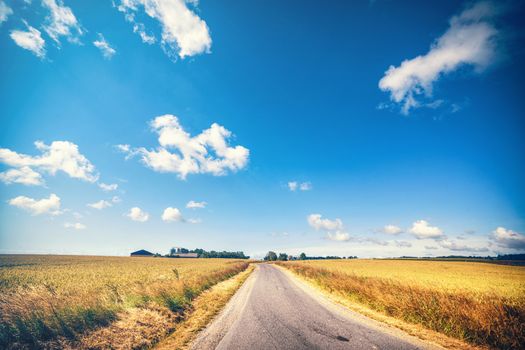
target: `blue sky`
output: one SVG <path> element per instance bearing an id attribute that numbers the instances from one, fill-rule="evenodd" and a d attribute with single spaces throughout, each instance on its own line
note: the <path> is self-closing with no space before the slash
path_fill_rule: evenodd
<path id="1" fill-rule="evenodd" d="M 209 1 L 157 0 L 99 1 L 47 0 L 17 1 L 1 0 L 0 5 L 0 119 L 0 253 L 50 253 L 124 255 L 139 248 L 165 253 L 173 246 L 222 250 L 241 250 L 257 258 L 270 249 L 280 252 L 369 257 L 412 255 L 424 256 L 513 253 L 525 251 L 525 121 L 522 82 L 525 78 L 524 26 L 519 21 L 525 10 L 519 2 L 317 1 Z"/>

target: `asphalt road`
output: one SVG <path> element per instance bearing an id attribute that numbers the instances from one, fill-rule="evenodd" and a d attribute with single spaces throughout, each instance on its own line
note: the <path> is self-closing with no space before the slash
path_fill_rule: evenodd
<path id="1" fill-rule="evenodd" d="M 432 346 L 402 332 L 352 312 L 327 300 L 316 291 L 280 268 L 267 264 L 260 264 L 241 288 L 234 296 L 219 316 L 201 333 L 191 347 L 198 350 L 209 349 L 249 349 L 253 350 L 266 349 L 437 349 Z"/>

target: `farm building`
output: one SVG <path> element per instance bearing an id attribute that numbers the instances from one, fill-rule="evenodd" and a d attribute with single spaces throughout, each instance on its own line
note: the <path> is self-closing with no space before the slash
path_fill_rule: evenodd
<path id="1" fill-rule="evenodd" d="M 198 258 L 198 254 L 196 253 L 177 253 L 173 255 L 171 255 L 172 257 L 181 258 Z"/>
<path id="2" fill-rule="evenodd" d="M 149 257 L 154 256 L 154 254 L 148 251 L 142 249 L 131 253 L 130 256 L 133 257 Z"/>
<path id="3" fill-rule="evenodd" d="M 188 249 L 180 247 L 173 247 L 170 251 L 169 255 L 170 257 L 181 258 L 199 258 L 198 253 L 194 253 L 189 251 Z"/>

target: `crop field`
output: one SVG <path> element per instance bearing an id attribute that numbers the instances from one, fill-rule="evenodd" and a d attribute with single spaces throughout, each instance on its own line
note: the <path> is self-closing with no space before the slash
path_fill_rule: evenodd
<path id="1" fill-rule="evenodd" d="M 422 261 L 398 260 L 320 260 L 278 263 L 299 275 L 327 290 L 338 294 L 350 301 L 395 318 L 422 326 L 475 345 L 487 346 L 498 349 L 519 349 L 525 342 L 525 267 L 470 262 Z"/>
<path id="2" fill-rule="evenodd" d="M 0 255 L 0 348 L 10 349 L 42 347 L 49 348 L 142 348 L 151 346 L 173 331 L 183 314 L 192 308 L 192 302 L 200 293 L 246 269 L 248 265 L 246 261 L 227 259 L 184 259 L 75 256 Z"/>

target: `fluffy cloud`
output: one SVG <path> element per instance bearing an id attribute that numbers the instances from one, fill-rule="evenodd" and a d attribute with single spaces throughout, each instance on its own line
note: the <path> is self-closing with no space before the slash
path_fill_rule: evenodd
<path id="1" fill-rule="evenodd" d="M 310 214 L 307 218 L 308 224 L 316 230 L 326 230 L 326 239 L 334 241 L 348 241 L 352 239 L 348 232 L 343 231 L 343 223 L 340 219 L 336 218 L 335 220 L 323 219 L 321 214 Z"/>
<path id="2" fill-rule="evenodd" d="M 93 41 L 93 45 L 99 49 L 102 53 L 103 57 L 107 59 L 111 59 L 116 53 L 116 50 L 109 45 L 109 44 L 101 33 L 98 33 L 98 40 Z"/>
<path id="3" fill-rule="evenodd" d="M 460 14 L 450 19 L 448 30 L 432 44 L 427 54 L 403 61 L 399 67 L 390 66 L 379 83 L 379 88 L 390 93 L 391 100 L 402 105 L 402 114 L 408 114 L 411 108 L 422 106 L 418 99 L 422 96 L 431 97 L 434 83 L 443 75 L 454 71 L 463 66 L 473 66 L 476 72 L 481 72 L 493 61 L 498 33 L 492 22 L 498 12 L 493 4 L 487 1 L 481 1 L 467 8 Z"/>
<path id="4" fill-rule="evenodd" d="M 308 191 L 312 189 L 312 184 L 309 182 L 304 182 L 299 185 L 299 189 L 302 191 Z"/>
<path id="5" fill-rule="evenodd" d="M 128 144 L 120 144 L 115 146 L 118 151 L 125 153 L 130 153 L 131 151 L 131 146 Z"/>
<path id="6" fill-rule="evenodd" d="M 55 216 L 61 214 L 60 208 L 61 204 L 60 199 L 56 194 L 51 194 L 49 198 L 45 198 L 38 200 L 31 198 L 23 196 L 19 196 L 8 201 L 9 204 L 29 212 L 33 215 L 47 214 Z"/>
<path id="7" fill-rule="evenodd" d="M 385 246 L 389 245 L 389 242 L 387 241 L 381 240 L 374 238 L 367 237 L 365 238 L 353 238 L 354 241 L 362 243 L 370 243 L 378 245 Z"/>
<path id="8" fill-rule="evenodd" d="M 242 169 L 248 164 L 249 150 L 242 146 L 229 147 L 227 140 L 232 136 L 230 131 L 215 123 L 198 135 L 193 137 L 182 128 L 177 117 L 172 115 L 164 115 L 156 118 L 150 123 L 151 127 L 159 136 L 158 140 L 160 145 L 156 150 L 149 150 L 144 147 L 133 149 L 128 145 L 117 145 L 118 149 L 127 154 L 127 158 L 137 155 L 141 157 L 142 162 L 147 166 L 156 171 L 161 172 L 177 173 L 181 179 L 185 179 L 188 174 L 209 173 L 217 176 L 226 174 L 228 170 L 235 171 Z"/>
<path id="9" fill-rule="evenodd" d="M 34 174 L 44 172 L 54 175 L 59 171 L 66 173 L 71 177 L 81 179 L 90 182 L 95 182 L 98 178 L 98 174 L 95 173 L 95 168 L 87 158 L 80 153 L 76 144 L 66 141 L 53 141 L 49 146 L 38 140 L 35 144 L 36 148 L 43 153 L 39 156 L 32 156 L 21 154 L 11 150 L 3 148 L 0 149 L 0 162 L 15 168 L 13 173 L 11 170 L 1 174 L 2 181 L 7 182 L 15 182 L 27 184 L 39 185 L 43 184 L 42 178 Z"/>
<path id="10" fill-rule="evenodd" d="M 0 1 L 0 26 L 3 22 L 7 21 L 8 17 L 13 13 L 12 9 L 6 5 L 4 1 Z"/>
<path id="11" fill-rule="evenodd" d="M 327 232 L 327 236 L 325 237 L 329 240 L 336 241 L 349 241 L 351 237 L 350 236 L 348 233 L 338 230 L 334 232 Z"/>
<path id="12" fill-rule="evenodd" d="M 326 219 L 322 219 L 322 215 L 320 214 L 312 214 L 307 217 L 307 221 L 309 225 L 317 230 L 323 229 L 329 231 L 342 230 L 343 228 L 343 224 L 341 220 L 339 219 L 332 220 Z"/>
<path id="13" fill-rule="evenodd" d="M 439 238 L 443 236 L 442 230 L 438 227 L 434 226 L 430 226 L 428 222 L 424 220 L 419 220 L 414 222 L 409 232 L 415 236 L 419 239 L 432 238 Z"/>
<path id="14" fill-rule="evenodd" d="M 288 187 L 290 191 L 296 191 L 298 187 L 298 183 L 295 181 L 290 181 L 292 182 L 288 182 Z"/>
<path id="15" fill-rule="evenodd" d="M 118 189 L 118 184 L 110 184 L 100 183 L 99 186 L 102 190 L 107 192 L 112 191 L 114 191 Z"/>
<path id="16" fill-rule="evenodd" d="M 49 10 L 50 14 L 46 19 L 46 24 L 44 25 L 44 29 L 51 38 L 58 44 L 60 44 L 60 37 L 62 36 L 66 37 L 69 42 L 79 43 L 79 38 L 83 33 L 83 31 L 75 16 L 70 8 L 65 6 L 64 5 L 62 0 L 42 0 L 42 5 Z"/>
<path id="17" fill-rule="evenodd" d="M 134 23 L 133 27 L 133 31 L 134 33 L 138 33 L 141 38 L 142 42 L 151 45 L 155 43 L 157 39 L 153 36 L 146 33 L 145 27 L 143 23 Z"/>
<path id="18" fill-rule="evenodd" d="M 401 241 L 395 240 L 394 243 L 396 246 L 401 248 L 406 247 L 412 247 L 412 243 L 411 243 L 407 241 Z"/>
<path id="19" fill-rule="evenodd" d="M 105 200 L 100 200 L 100 201 L 93 203 L 87 204 L 87 206 L 88 206 L 95 209 L 100 210 L 104 209 L 108 207 L 111 207 L 112 205 L 111 203 Z"/>
<path id="20" fill-rule="evenodd" d="M 309 182 L 305 182 L 299 183 L 296 181 L 291 181 L 287 183 L 289 190 L 293 192 L 297 190 L 298 189 L 301 191 L 308 191 L 312 189 L 312 184 Z"/>
<path id="21" fill-rule="evenodd" d="M 202 201 L 203 202 L 198 202 L 191 200 L 186 204 L 186 208 L 193 209 L 201 209 L 206 207 L 207 203 L 208 202 Z"/>
<path id="22" fill-rule="evenodd" d="M 162 220 L 168 222 L 179 222 L 184 220 L 182 214 L 178 208 L 171 207 L 167 207 L 164 211 L 162 215 Z"/>
<path id="23" fill-rule="evenodd" d="M 33 27 L 26 24 L 28 31 L 14 30 L 10 32 L 10 36 L 15 43 L 22 48 L 31 51 L 35 55 L 40 58 L 44 58 L 46 54 L 45 45 L 45 40 L 41 36 L 41 32 Z"/>
<path id="24" fill-rule="evenodd" d="M 381 231 L 382 232 L 386 234 L 395 235 L 397 235 L 403 232 L 403 230 L 399 227 L 395 225 L 392 225 L 388 224 L 390 225 L 385 225 Z"/>
<path id="25" fill-rule="evenodd" d="M 33 170 L 29 166 L 24 166 L 17 169 L 11 169 L 7 171 L 0 173 L 0 181 L 1 181 L 7 184 L 16 183 L 27 185 L 43 185 L 44 183 L 41 175 Z"/>
<path id="26" fill-rule="evenodd" d="M 134 208 L 131 208 L 128 214 L 125 215 L 131 219 L 131 220 L 140 222 L 144 222 L 148 221 L 149 218 L 149 214 L 143 211 L 141 208 L 137 207 L 132 207 Z"/>
<path id="27" fill-rule="evenodd" d="M 155 38 L 145 33 L 144 24 L 136 21 L 135 15 L 140 8 L 144 8 L 145 13 L 150 17 L 158 21 L 161 25 L 162 30 L 161 39 L 161 44 L 164 50 L 170 57 L 177 56 L 183 58 L 210 51 L 212 41 L 210 35 L 208 27 L 204 21 L 191 10 L 187 7 L 189 3 L 196 4 L 196 2 L 180 0 L 121 0 L 118 10 L 125 13 L 127 21 L 134 23 L 133 31 L 139 33 L 143 41 L 149 44 L 154 42 Z"/>
<path id="28" fill-rule="evenodd" d="M 485 247 L 472 247 L 467 245 L 459 244 L 456 242 L 445 239 L 438 242 L 441 247 L 448 249 L 452 251 L 456 251 L 475 252 L 487 252 L 489 248 Z"/>
<path id="29" fill-rule="evenodd" d="M 71 228 L 77 230 L 83 230 L 87 228 L 84 224 L 80 223 L 65 223 L 64 226 L 66 228 Z"/>
<path id="30" fill-rule="evenodd" d="M 497 227 L 492 233 L 490 238 L 496 242 L 500 247 L 504 248 L 508 248 L 518 250 L 525 250 L 525 235 L 502 227 Z"/>

